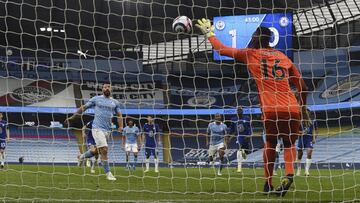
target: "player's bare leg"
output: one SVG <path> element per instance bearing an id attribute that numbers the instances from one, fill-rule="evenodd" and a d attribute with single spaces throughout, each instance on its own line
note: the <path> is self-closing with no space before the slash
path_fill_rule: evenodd
<path id="1" fill-rule="evenodd" d="M 225 154 L 225 148 L 222 148 L 220 149 L 219 150 L 220 166 L 217 174 L 218 176 L 222 176 L 222 173 L 221 172 L 223 167 L 225 163 L 224 159 L 225 160 L 224 156 Z"/>
<path id="2" fill-rule="evenodd" d="M 303 151 L 304 150 L 300 149 L 296 152 L 298 153 L 297 158 L 297 162 L 296 160 L 297 164 L 297 171 L 296 176 L 301 176 L 301 160 L 303 155 Z"/>
<path id="3" fill-rule="evenodd" d="M 309 171 L 312 161 L 312 156 L 313 150 L 312 148 L 308 148 L 307 151 L 307 158 L 305 162 L 305 176 L 309 176 L 310 175 Z"/>
<path id="4" fill-rule="evenodd" d="M 103 167 L 107 177 L 105 177 L 109 180 L 116 180 L 116 179 L 112 174 L 110 170 L 110 167 L 108 161 L 108 147 L 106 146 L 104 147 L 102 147 L 98 148 L 98 150 L 101 156 L 101 160 L 102 164 Z"/>
<path id="5" fill-rule="evenodd" d="M 95 173 L 95 166 L 98 164 L 99 154 L 97 154 L 93 157 L 95 158 L 93 162 L 92 161 L 91 166 L 90 173 Z"/>

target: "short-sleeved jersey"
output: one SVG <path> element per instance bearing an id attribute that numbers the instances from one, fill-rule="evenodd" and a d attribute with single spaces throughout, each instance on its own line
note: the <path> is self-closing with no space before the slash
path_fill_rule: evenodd
<path id="1" fill-rule="evenodd" d="M 96 96 L 90 99 L 85 105 L 86 109 L 94 107 L 95 113 L 94 120 L 91 128 L 105 130 L 105 131 L 109 131 L 111 130 L 112 122 L 112 118 L 115 112 L 116 113 L 120 113 L 121 111 L 121 107 L 120 102 L 112 98 L 107 98 L 103 95 L 99 96 Z"/>
<path id="2" fill-rule="evenodd" d="M 231 124 L 230 128 L 229 133 L 230 134 L 237 136 L 248 136 L 252 134 L 252 131 L 250 121 L 250 117 L 246 116 L 239 118 L 236 116 L 231 119 Z"/>
<path id="3" fill-rule="evenodd" d="M 0 120 L 0 139 L 6 139 L 7 135 L 7 132 L 6 131 L 8 127 L 8 125 L 7 121 L 3 120 Z"/>
<path id="4" fill-rule="evenodd" d="M 223 44 L 213 36 L 209 38 L 209 40 L 215 49 L 222 55 L 230 56 L 247 64 L 248 69 L 256 83 L 259 95 L 260 103 L 265 120 L 267 113 L 284 112 L 299 113 L 300 109 L 299 104 L 290 86 L 289 81 L 293 82 L 299 91 L 306 86 L 298 70 L 289 58 L 281 52 L 271 48 L 255 49 L 247 48 L 249 49 L 237 49 L 228 47 Z"/>
<path id="5" fill-rule="evenodd" d="M 312 140 L 313 138 L 315 128 L 316 130 L 317 128 L 317 123 L 316 121 L 312 121 L 309 127 L 304 127 L 303 130 L 303 139 L 310 139 Z"/>
<path id="6" fill-rule="evenodd" d="M 156 138 L 159 134 L 159 125 L 157 124 L 151 124 L 145 123 L 143 127 L 143 132 L 145 135 L 145 147 L 155 147 L 157 144 L 157 138 Z"/>
<path id="7" fill-rule="evenodd" d="M 127 137 L 126 138 L 126 143 L 129 144 L 135 144 L 137 143 L 137 139 L 140 133 L 139 130 L 139 128 L 135 126 L 131 127 L 127 126 L 123 129 L 123 136 Z"/>
<path id="8" fill-rule="evenodd" d="M 225 135 L 227 134 L 227 126 L 223 123 L 222 122 L 218 124 L 215 122 L 213 122 L 209 124 L 207 129 L 207 133 L 210 137 L 210 145 L 216 145 L 224 142 Z"/>

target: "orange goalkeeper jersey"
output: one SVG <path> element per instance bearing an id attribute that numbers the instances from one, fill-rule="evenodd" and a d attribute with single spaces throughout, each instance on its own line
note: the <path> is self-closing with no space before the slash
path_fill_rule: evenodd
<path id="1" fill-rule="evenodd" d="M 278 112 L 300 113 L 300 107 L 294 93 L 291 89 L 289 82 L 292 82 L 297 88 L 300 93 L 306 86 L 298 70 L 289 58 L 281 52 L 272 48 L 254 49 L 249 48 L 243 49 L 230 48 L 224 45 L 214 36 L 208 38 L 214 49 L 222 55 L 228 56 L 246 63 L 250 72 L 256 83 L 259 94 L 260 103 L 264 116 L 269 113 Z"/>

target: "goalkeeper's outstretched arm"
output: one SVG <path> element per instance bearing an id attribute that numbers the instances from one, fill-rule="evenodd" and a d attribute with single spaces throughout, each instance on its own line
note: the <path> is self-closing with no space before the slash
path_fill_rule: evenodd
<path id="1" fill-rule="evenodd" d="M 215 50 L 218 51 L 220 55 L 228 56 L 234 58 L 235 58 L 246 63 L 247 63 L 247 53 L 249 49 L 238 49 L 226 46 L 215 37 L 214 28 L 215 27 L 211 25 L 211 21 L 208 19 L 204 19 L 203 17 L 203 19 L 196 21 L 198 22 L 196 25 L 201 31 L 208 39 L 212 45 Z"/>

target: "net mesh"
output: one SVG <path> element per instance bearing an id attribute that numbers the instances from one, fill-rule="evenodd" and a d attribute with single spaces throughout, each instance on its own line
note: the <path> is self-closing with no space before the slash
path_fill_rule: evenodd
<path id="1" fill-rule="evenodd" d="M 289 56 L 300 71 L 309 89 L 307 103 L 317 123 L 317 127 L 309 175 L 305 175 L 310 156 L 309 150 L 305 149 L 301 160 L 295 163 L 295 172 L 302 167 L 301 173 L 295 175 L 293 184 L 282 201 L 322 201 L 326 202 L 349 201 L 359 201 L 359 147 L 359 64 L 360 4 L 357 0 L 309 1 L 198 1 L 176 0 L 100 1 L 96 0 L 72 1 L 11 0 L 0 2 L 0 110 L 8 124 L 10 139 L 6 140 L 6 124 L 0 121 L 0 148 L 4 148 L 4 157 L 0 156 L 0 160 L 4 165 L 0 172 L 0 199 L 10 201 L 215 201 L 278 201 L 279 197 L 271 195 L 264 196 L 263 127 L 257 87 L 245 64 L 234 60 L 219 59 L 208 40 L 194 27 L 190 34 L 174 33 L 171 27 L 173 19 L 184 14 L 194 21 L 203 17 L 211 19 L 215 26 L 216 36 L 229 46 L 246 47 L 253 32 L 260 25 L 272 28 L 272 33 L 280 35 L 271 39 L 275 47 Z M 113 88 L 112 97 L 120 102 L 125 124 L 131 118 L 142 133 L 149 115 L 154 118 L 159 127 L 155 134 L 159 135 L 156 152 L 159 163 L 159 173 L 155 172 L 155 157 L 146 158 L 144 145 L 139 151 L 136 164 L 132 152 L 129 163 L 137 168 L 127 167 L 121 132 L 117 132 L 117 120 L 113 117 L 111 135 L 108 140 L 110 169 L 117 181 L 106 180 L 102 162 L 91 158 L 79 167 L 77 156 L 88 151 L 88 129 L 83 128 L 93 117 L 94 110 L 90 109 L 70 126 L 64 126 L 64 121 L 91 98 L 102 93 L 102 86 L 110 82 Z M 251 131 L 247 144 L 240 147 L 233 132 L 225 151 L 222 174 L 217 174 L 221 163 L 217 153 L 210 162 L 207 130 L 209 123 L 214 121 L 216 113 L 220 113 L 229 131 L 238 106 L 242 106 Z M 272 176 L 275 187 L 286 174 L 284 170 L 283 148 L 280 144 L 276 151 L 278 159 L 277 175 Z M 150 162 L 150 171 L 145 173 L 147 162 Z M 239 160 L 242 164 L 241 173 L 238 167 Z"/>

